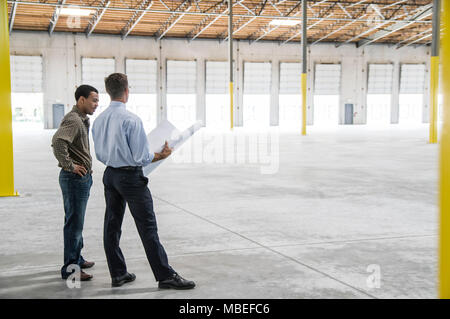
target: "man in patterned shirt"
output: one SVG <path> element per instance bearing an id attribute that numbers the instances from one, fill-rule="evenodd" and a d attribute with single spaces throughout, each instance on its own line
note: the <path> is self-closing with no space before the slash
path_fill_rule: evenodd
<path id="1" fill-rule="evenodd" d="M 83 243 L 82 232 L 86 207 L 92 184 L 92 160 L 89 147 L 89 119 L 87 115 L 93 115 L 98 105 L 98 90 L 88 85 L 80 85 L 75 92 L 76 105 L 63 119 L 52 140 L 52 145 L 54 154 L 59 163 L 58 166 L 62 168 L 59 177 L 59 182 L 62 192 L 65 212 L 64 227 L 64 264 L 61 269 L 61 275 L 63 279 L 67 279 L 71 273 L 76 270 L 76 264 L 82 269 L 93 267 L 94 263 L 86 261 L 81 254 Z M 93 276 L 81 270 L 80 275 L 80 281 L 90 280 Z"/>

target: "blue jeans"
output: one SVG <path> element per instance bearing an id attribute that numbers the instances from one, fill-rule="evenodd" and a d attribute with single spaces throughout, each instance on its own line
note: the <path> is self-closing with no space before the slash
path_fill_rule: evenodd
<path id="1" fill-rule="evenodd" d="M 66 278 L 72 273 L 67 271 L 67 267 L 72 264 L 76 265 L 80 265 L 84 263 L 84 259 L 81 255 L 81 251 L 83 247 L 83 240 L 82 233 L 87 202 L 90 194 L 90 189 L 92 185 L 92 177 L 89 173 L 82 177 L 74 173 L 61 170 L 59 177 L 59 182 L 62 192 L 64 204 L 65 217 L 64 220 L 64 264 L 61 270 L 62 278 Z"/>

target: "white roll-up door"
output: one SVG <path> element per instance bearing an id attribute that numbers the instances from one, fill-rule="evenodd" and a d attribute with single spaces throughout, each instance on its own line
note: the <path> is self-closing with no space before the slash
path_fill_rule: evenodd
<path id="1" fill-rule="evenodd" d="M 368 94 L 392 94 L 393 76 L 393 64 L 369 64 L 368 81 Z"/>
<path id="2" fill-rule="evenodd" d="M 341 64 L 315 64 L 315 75 L 314 90 L 314 94 L 319 95 L 340 95 Z"/>
<path id="3" fill-rule="evenodd" d="M 126 72 L 131 93 L 148 94 L 155 94 L 157 91 L 157 61 L 155 60 L 126 59 Z"/>
<path id="4" fill-rule="evenodd" d="M 280 94 L 301 94 L 301 83 L 302 63 L 288 62 L 281 62 L 280 65 Z"/>
<path id="5" fill-rule="evenodd" d="M 245 62 L 244 67 L 244 94 L 270 94 L 271 88 L 271 62 L 266 63 L 266 62 L 261 63 L 253 62 Z"/>
<path id="6" fill-rule="evenodd" d="M 12 92 L 18 92 L 27 93 L 32 92 L 37 93 L 43 91 L 42 84 L 43 73 L 42 62 L 42 56 L 21 56 L 13 55 L 10 57 L 11 67 L 11 84 Z"/>
<path id="7" fill-rule="evenodd" d="M 82 58 L 82 84 L 90 85 L 96 88 L 101 94 L 106 92 L 105 88 L 104 79 L 111 74 L 115 72 L 115 60 L 108 58 Z"/>
<path id="8" fill-rule="evenodd" d="M 229 62 L 206 61 L 206 94 L 227 94 L 229 89 Z"/>
<path id="9" fill-rule="evenodd" d="M 423 94 L 425 87 L 425 64 L 402 64 L 401 67 L 400 94 Z"/>
<path id="10" fill-rule="evenodd" d="M 167 93 L 172 94 L 196 94 L 196 61 L 183 61 L 167 60 Z"/>

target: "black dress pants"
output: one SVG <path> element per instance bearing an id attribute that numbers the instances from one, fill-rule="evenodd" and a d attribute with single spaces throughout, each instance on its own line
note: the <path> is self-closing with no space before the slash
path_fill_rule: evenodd
<path id="1" fill-rule="evenodd" d="M 174 271 L 168 262 L 167 254 L 160 242 L 157 230 L 157 224 L 155 215 L 153 209 L 153 201 L 150 191 L 147 186 L 149 181 L 143 174 L 142 169 L 128 170 L 117 168 L 107 167 L 103 176 L 103 180 L 106 204 L 106 209 L 104 223 L 104 247 L 110 274 L 112 278 L 124 275 L 127 271 L 125 260 L 119 245 L 121 234 L 121 228 L 126 206 L 127 203 L 135 222 L 141 240 L 145 249 L 146 255 L 156 280 L 159 281 L 166 279 L 172 275 Z"/>

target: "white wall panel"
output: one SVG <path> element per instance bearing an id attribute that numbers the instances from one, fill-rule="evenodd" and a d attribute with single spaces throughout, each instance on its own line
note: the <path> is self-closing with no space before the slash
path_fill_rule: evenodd
<path id="1" fill-rule="evenodd" d="M 261 63 L 257 62 L 244 62 L 244 94 L 270 94 L 271 90 L 271 62 L 265 62 Z"/>
<path id="2" fill-rule="evenodd" d="M 196 61 L 183 61 L 167 60 L 167 94 L 196 94 L 196 79 L 197 81 L 196 72 Z"/>
<path id="3" fill-rule="evenodd" d="M 400 85 L 400 94 L 423 94 L 425 87 L 425 64 L 401 64 Z"/>
<path id="4" fill-rule="evenodd" d="M 131 93 L 152 94 L 156 94 L 157 84 L 157 61 L 155 60 L 126 59 L 125 66 L 125 71 L 127 75 Z"/>
<path id="5" fill-rule="evenodd" d="M 82 84 L 90 85 L 94 87 L 101 93 L 106 93 L 104 79 L 111 74 L 115 72 L 115 63 L 114 59 L 106 58 L 86 58 L 82 57 Z"/>
<path id="6" fill-rule="evenodd" d="M 279 90 L 280 94 L 301 94 L 301 81 L 302 67 L 302 63 L 288 62 L 281 62 L 280 65 L 280 88 Z"/>
<path id="7" fill-rule="evenodd" d="M 43 79 L 42 81 L 43 76 L 42 57 L 40 56 L 21 56 L 14 55 L 10 56 L 11 68 L 11 86 L 12 92 L 33 92 L 37 93 L 43 91 L 42 85 Z"/>
<path id="8" fill-rule="evenodd" d="M 340 95 L 341 64 L 315 64 L 315 75 L 314 90 L 314 94 L 319 95 Z"/>
<path id="9" fill-rule="evenodd" d="M 369 64 L 368 83 L 368 94 L 391 94 L 393 85 L 393 64 Z"/>
<path id="10" fill-rule="evenodd" d="M 229 91 L 229 62 L 206 61 L 206 94 L 227 94 Z"/>

